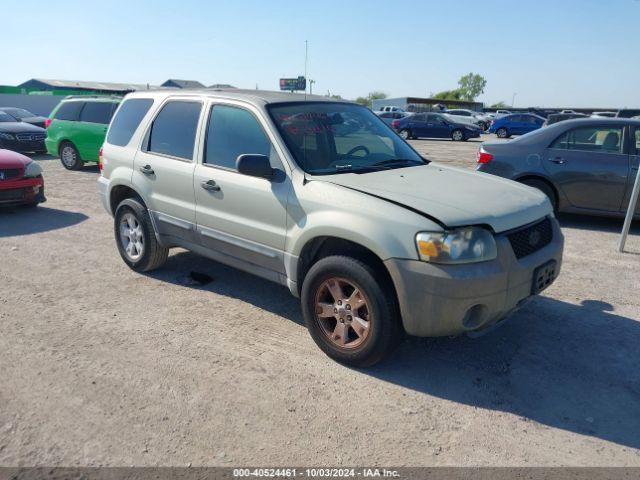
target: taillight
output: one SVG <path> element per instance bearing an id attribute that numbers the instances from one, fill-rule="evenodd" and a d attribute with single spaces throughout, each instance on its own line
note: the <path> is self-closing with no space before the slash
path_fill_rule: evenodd
<path id="1" fill-rule="evenodd" d="M 45 124 L 45 128 L 47 128 L 51 125 L 52 121 L 52 119 L 51 118 L 47 118 L 45 121 L 44 126 Z"/>
<path id="2" fill-rule="evenodd" d="M 102 172 L 103 168 L 103 148 L 102 146 L 99 150 L 98 157 L 98 167 L 100 172 Z"/>
<path id="3" fill-rule="evenodd" d="M 477 157 L 477 163 L 482 164 L 488 163 L 492 160 L 494 156 L 491 154 L 487 152 L 481 147 L 478 152 Z"/>
<path id="4" fill-rule="evenodd" d="M 400 123 L 400 121 L 396 119 L 391 122 L 391 126 L 394 127 L 398 127 Z"/>

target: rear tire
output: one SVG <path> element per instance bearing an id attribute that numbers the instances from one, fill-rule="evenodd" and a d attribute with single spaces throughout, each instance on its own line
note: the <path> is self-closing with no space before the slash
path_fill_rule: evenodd
<path id="1" fill-rule="evenodd" d="M 459 129 L 456 129 L 451 132 L 451 139 L 454 141 L 462 141 L 466 140 L 465 136 L 463 131 Z"/>
<path id="2" fill-rule="evenodd" d="M 70 142 L 62 142 L 59 148 L 59 155 L 62 165 L 68 170 L 79 170 L 83 168 L 84 164 L 75 146 Z"/>
<path id="3" fill-rule="evenodd" d="M 117 246 L 120 254 L 125 263 L 133 270 L 137 272 L 147 272 L 161 267 L 167 260 L 169 249 L 162 246 L 158 243 L 148 209 L 135 198 L 127 198 L 118 205 L 114 218 L 114 232 Z"/>
<path id="4" fill-rule="evenodd" d="M 406 129 L 400 130 L 399 135 L 399 136 L 405 140 L 409 140 L 414 138 L 410 130 Z"/>
<path id="5" fill-rule="evenodd" d="M 549 199 L 552 205 L 554 212 L 557 213 L 558 209 L 558 202 L 556 194 L 553 188 L 549 184 L 542 180 L 532 179 L 524 179 L 521 183 L 526 185 L 537 189 L 546 195 Z"/>
<path id="6" fill-rule="evenodd" d="M 498 138 L 505 139 L 510 137 L 510 136 L 506 128 L 502 127 L 503 128 L 499 128 L 496 132 L 497 137 L 498 135 Z"/>
<path id="7" fill-rule="evenodd" d="M 357 367 L 368 367 L 382 360 L 391 353 L 403 337 L 403 330 L 401 326 L 393 288 L 383 280 L 384 276 L 362 261 L 346 256 L 331 256 L 322 259 L 313 265 L 304 279 L 301 292 L 301 304 L 306 325 L 316 344 L 331 358 L 346 365 Z"/>

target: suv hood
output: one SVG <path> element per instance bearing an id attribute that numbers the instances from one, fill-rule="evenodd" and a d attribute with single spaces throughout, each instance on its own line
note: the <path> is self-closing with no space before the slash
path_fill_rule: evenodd
<path id="1" fill-rule="evenodd" d="M 532 188 L 495 176 L 478 172 L 453 168 L 432 162 L 424 166 L 411 167 L 367 173 L 345 173 L 313 178 L 315 180 L 328 182 L 376 196 L 421 212 L 438 220 L 448 227 L 454 227 L 485 224 L 490 226 L 496 234 L 522 226 L 540 219 L 552 213 L 551 205 L 545 195 Z"/>

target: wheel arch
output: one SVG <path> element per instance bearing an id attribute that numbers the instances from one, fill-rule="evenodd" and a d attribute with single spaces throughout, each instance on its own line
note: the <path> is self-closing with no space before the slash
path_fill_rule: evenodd
<path id="1" fill-rule="evenodd" d="M 308 240 L 303 246 L 297 261 L 295 280 L 297 285 L 297 293 L 300 294 L 303 282 L 306 275 L 311 267 L 320 260 L 329 256 L 339 255 L 348 256 L 359 260 L 373 268 L 376 273 L 381 276 L 386 286 L 393 289 L 392 291 L 394 298 L 397 304 L 397 293 L 394 286 L 391 275 L 380 256 L 370 249 L 360 243 L 342 238 L 328 235 L 324 236 L 317 236 Z"/>
<path id="2" fill-rule="evenodd" d="M 109 204 L 112 214 L 114 214 L 119 204 L 125 199 L 129 198 L 133 198 L 139 201 L 147 209 L 147 204 L 139 193 L 135 189 L 128 185 L 123 184 L 119 184 L 114 186 L 110 189 L 109 196 Z"/>
<path id="3" fill-rule="evenodd" d="M 546 184 L 550 188 L 554 195 L 555 199 L 555 205 L 558 210 L 561 205 L 561 198 L 559 190 L 551 180 L 543 175 L 527 173 L 528 174 L 523 174 L 513 179 L 515 181 L 520 183 L 524 183 L 528 180 L 534 180 L 539 181 Z"/>

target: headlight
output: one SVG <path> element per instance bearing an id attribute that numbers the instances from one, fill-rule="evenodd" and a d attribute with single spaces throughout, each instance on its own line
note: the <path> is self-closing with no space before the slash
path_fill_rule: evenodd
<path id="1" fill-rule="evenodd" d="M 42 174 L 42 170 L 41 166 L 37 163 L 32 161 L 25 167 L 25 172 L 24 177 L 27 178 L 32 178 L 40 176 Z"/>
<path id="2" fill-rule="evenodd" d="M 421 260 L 436 263 L 455 264 L 481 262 L 497 258 L 497 247 L 493 234 L 486 229 L 475 227 L 467 227 L 443 232 L 421 232 L 416 235 L 416 244 Z"/>
<path id="3" fill-rule="evenodd" d="M 7 133 L 4 133 L 0 132 L 0 139 L 11 140 L 15 140 L 15 136 L 11 134 Z"/>

